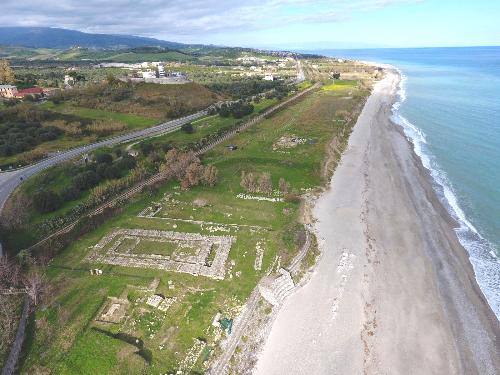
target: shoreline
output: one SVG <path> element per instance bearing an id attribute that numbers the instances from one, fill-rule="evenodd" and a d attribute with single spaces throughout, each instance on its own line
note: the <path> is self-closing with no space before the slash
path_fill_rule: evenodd
<path id="1" fill-rule="evenodd" d="M 431 184 L 431 178 L 400 125 L 391 121 L 392 107 L 396 99 L 400 76 L 395 69 L 385 66 L 387 75 L 376 87 L 367 102 L 350 137 L 349 145 L 330 183 L 330 188 L 317 200 L 314 212 L 317 221 L 315 228 L 322 252 L 310 281 L 287 300 L 278 313 L 256 368 L 256 374 L 313 373 L 317 374 L 350 373 L 494 374 L 500 367 L 500 326 L 477 283 L 467 252 L 459 242 L 453 227 L 455 221 L 439 200 Z"/>
<path id="2" fill-rule="evenodd" d="M 424 133 L 401 114 L 399 110 L 406 98 L 406 91 L 404 85 L 407 76 L 399 69 L 392 66 L 401 76 L 398 93 L 399 101 L 395 102 L 392 108 L 393 112 L 391 120 L 411 144 L 413 150 L 420 162 L 420 166 L 425 172 L 437 198 L 448 214 L 445 218 L 452 223 L 454 231 L 467 256 L 474 273 L 476 281 L 483 295 L 496 317 L 500 320 L 499 294 L 490 283 L 491 278 L 498 270 L 499 258 L 495 251 L 495 246 L 479 233 L 460 206 L 457 195 L 441 167 L 431 162 L 434 157 L 426 151 L 427 145 Z"/>

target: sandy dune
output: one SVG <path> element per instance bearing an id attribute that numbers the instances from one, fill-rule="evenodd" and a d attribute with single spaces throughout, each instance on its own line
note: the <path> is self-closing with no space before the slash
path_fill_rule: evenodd
<path id="1" fill-rule="evenodd" d="M 310 281 L 287 300 L 278 314 L 255 371 L 261 374 L 500 374 L 500 326 L 477 286 L 471 266 L 452 229 L 454 224 L 435 196 L 426 173 L 400 130 L 388 120 L 399 78 L 396 73 L 390 73 L 376 87 L 365 107 L 351 136 L 349 146 L 332 180 L 330 188 L 317 202 L 314 215 L 318 220 L 316 229 L 323 254 Z"/>

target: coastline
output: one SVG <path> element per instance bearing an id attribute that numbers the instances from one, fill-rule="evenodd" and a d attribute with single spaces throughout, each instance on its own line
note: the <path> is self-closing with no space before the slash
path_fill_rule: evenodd
<path id="1" fill-rule="evenodd" d="M 454 229 L 455 221 L 441 203 L 432 187 L 431 178 L 400 126 L 390 121 L 400 79 L 396 71 L 386 66 L 387 76 L 377 85 L 367 102 L 350 138 L 348 147 L 327 191 L 318 199 L 314 212 L 317 221 L 315 228 L 322 253 L 311 280 L 286 301 L 277 316 L 256 368 L 256 374 L 350 373 L 494 374 L 500 367 L 500 326 L 478 285 L 466 251 L 459 242 Z"/>

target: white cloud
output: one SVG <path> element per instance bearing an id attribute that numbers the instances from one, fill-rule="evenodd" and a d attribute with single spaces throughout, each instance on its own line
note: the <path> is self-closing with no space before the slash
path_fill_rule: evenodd
<path id="1" fill-rule="evenodd" d="M 0 25 L 13 26 L 48 26 L 69 28 L 91 32 L 116 33 L 150 36 L 169 36 L 173 39 L 194 38 L 212 33 L 230 31 L 249 31 L 272 28 L 293 24 L 302 25 L 306 24 L 339 22 L 347 19 L 359 12 L 418 1 L 420 0 L 301 0 L 247 0 L 244 4 L 233 0 L 196 0 L 190 1 L 178 0 L 45 0 L 0 0 Z"/>

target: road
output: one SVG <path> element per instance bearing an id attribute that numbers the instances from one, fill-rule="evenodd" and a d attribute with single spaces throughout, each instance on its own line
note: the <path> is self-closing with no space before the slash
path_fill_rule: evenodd
<path id="1" fill-rule="evenodd" d="M 10 194 L 26 179 L 48 168 L 101 147 L 106 146 L 110 146 L 128 142 L 138 139 L 167 133 L 178 129 L 184 124 L 199 118 L 207 114 L 207 109 L 194 114 L 167 122 L 145 129 L 105 139 L 101 141 L 91 144 L 61 152 L 37 163 L 14 171 L 4 172 L 0 172 L 0 212 L 1 212 Z"/>

